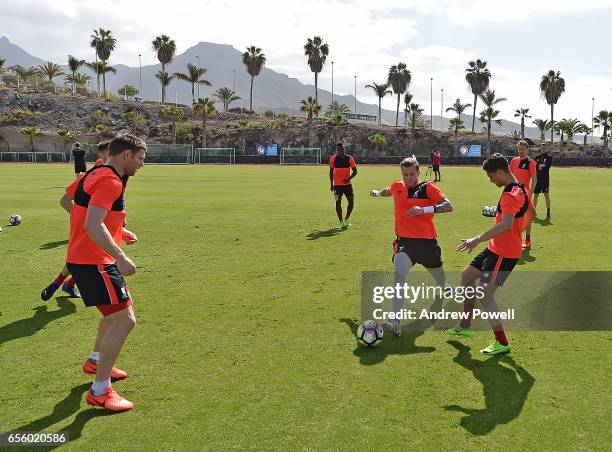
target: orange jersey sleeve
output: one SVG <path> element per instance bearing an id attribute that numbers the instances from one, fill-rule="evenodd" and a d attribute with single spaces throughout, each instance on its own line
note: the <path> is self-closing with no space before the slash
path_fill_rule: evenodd
<path id="1" fill-rule="evenodd" d="M 437 204 L 439 202 L 446 197 L 442 191 L 435 184 L 431 182 L 427 184 L 427 195 L 430 200 L 431 200 L 433 205 Z"/>
<path id="2" fill-rule="evenodd" d="M 65 192 L 69 195 L 71 199 L 74 199 L 75 194 L 78 184 L 83 176 L 83 174 L 80 174 L 65 190 Z"/>
<path id="3" fill-rule="evenodd" d="M 356 168 L 356 163 L 353 157 L 351 156 L 350 155 L 349 161 L 350 167 L 354 169 Z"/>
<path id="4" fill-rule="evenodd" d="M 333 169 L 334 167 L 335 158 L 336 156 L 334 155 L 332 156 L 331 157 L 329 163 L 329 167 Z"/>

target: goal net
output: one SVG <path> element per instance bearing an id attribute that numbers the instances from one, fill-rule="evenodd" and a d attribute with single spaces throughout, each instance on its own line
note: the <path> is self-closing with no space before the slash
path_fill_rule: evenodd
<path id="1" fill-rule="evenodd" d="M 186 144 L 178 144 L 174 145 L 168 144 L 147 144 L 146 163 L 174 163 L 187 164 L 191 162 L 192 158 L 193 146 Z"/>
<path id="2" fill-rule="evenodd" d="M 202 164 L 235 164 L 235 148 L 194 148 L 193 163 Z"/>
<path id="3" fill-rule="evenodd" d="M 321 163 L 321 148 L 291 148 L 281 148 L 280 159 L 280 164 L 313 164 L 317 165 Z"/>

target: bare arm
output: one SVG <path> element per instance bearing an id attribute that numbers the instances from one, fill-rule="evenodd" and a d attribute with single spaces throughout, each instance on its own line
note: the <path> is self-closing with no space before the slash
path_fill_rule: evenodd
<path id="1" fill-rule="evenodd" d="M 333 168 L 330 168 L 329 172 L 330 186 L 330 190 L 333 190 Z"/>
<path id="2" fill-rule="evenodd" d="M 70 214 L 72 206 L 73 206 L 72 198 L 67 194 L 69 193 L 64 192 L 64 193 L 60 199 L 59 203 L 62 208 L 69 214 Z"/>
<path id="3" fill-rule="evenodd" d="M 348 182 L 352 179 L 357 175 L 357 168 L 355 167 L 356 168 L 352 168 L 352 173 L 350 177 L 344 179 L 344 182 Z"/>
<path id="4" fill-rule="evenodd" d="M 370 192 L 370 196 L 375 197 L 387 197 L 392 196 L 391 192 L 389 187 L 385 188 L 381 189 L 383 190 L 371 190 Z"/>
<path id="5" fill-rule="evenodd" d="M 532 197 L 534 192 L 537 181 L 537 173 L 536 173 L 531 177 L 530 196 L 531 197 Z"/>
<path id="6" fill-rule="evenodd" d="M 514 216 L 507 214 L 503 214 L 501 222 L 495 225 L 488 230 L 470 239 L 462 239 L 461 243 L 456 249 L 461 252 L 467 250 L 469 254 L 479 243 L 490 240 L 490 239 L 498 236 L 512 229 L 512 227 Z"/>
<path id="7" fill-rule="evenodd" d="M 118 268 L 121 273 L 127 276 L 131 275 L 135 273 L 136 268 L 132 261 L 125 255 L 123 251 L 113 240 L 104 222 L 106 216 L 109 211 L 97 206 L 88 206 L 84 228 L 91 240 L 111 256 L 116 259 Z"/>
<path id="8" fill-rule="evenodd" d="M 443 198 L 437 203 L 432 207 L 434 208 L 433 212 L 428 213 L 447 213 L 453 211 L 453 207 L 451 203 L 447 198 Z M 408 210 L 407 214 L 410 216 L 423 215 L 421 214 L 427 213 L 423 207 L 415 206 Z"/>

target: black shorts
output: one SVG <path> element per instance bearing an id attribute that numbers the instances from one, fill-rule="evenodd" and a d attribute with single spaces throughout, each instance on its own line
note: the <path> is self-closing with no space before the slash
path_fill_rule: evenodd
<path id="1" fill-rule="evenodd" d="M 66 263 L 68 269 L 74 278 L 86 306 L 118 305 L 124 303 L 131 302 L 129 291 L 124 279 L 115 264 L 78 264 Z"/>
<path id="2" fill-rule="evenodd" d="M 441 251 L 436 239 L 406 238 L 400 237 L 393 242 L 393 256 L 392 261 L 396 254 L 403 252 L 407 254 L 413 266 L 418 263 L 422 265 L 426 268 L 437 268 L 442 266 Z"/>
<path id="3" fill-rule="evenodd" d="M 509 276 L 511 272 L 518 262 L 519 258 L 505 258 L 494 253 L 487 248 L 476 256 L 470 265 L 482 272 L 481 283 L 490 283 L 492 279 L 495 285 L 502 286 Z"/>
<path id="4" fill-rule="evenodd" d="M 541 177 L 543 176 L 538 176 L 534 191 L 535 194 L 546 193 L 550 192 L 549 191 L 549 177 L 547 176 Z"/>
<path id="5" fill-rule="evenodd" d="M 87 171 L 85 162 L 84 161 L 80 162 L 76 162 L 76 160 L 74 164 L 75 169 L 75 173 L 80 173 L 85 172 Z"/>
<path id="6" fill-rule="evenodd" d="M 353 195 L 353 189 L 352 184 L 348 184 L 346 185 L 335 185 L 334 184 L 333 189 L 334 194 L 339 200 L 343 194 L 348 197 Z"/>
<path id="7" fill-rule="evenodd" d="M 434 172 L 439 172 L 439 170 L 440 166 L 438 165 L 434 165 L 436 164 L 432 165 L 432 168 Z"/>

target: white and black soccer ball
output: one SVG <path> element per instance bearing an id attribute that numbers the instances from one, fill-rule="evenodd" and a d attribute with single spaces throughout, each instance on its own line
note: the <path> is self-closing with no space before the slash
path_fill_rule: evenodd
<path id="1" fill-rule="evenodd" d="M 373 320 L 367 320 L 359 325 L 357 332 L 357 337 L 359 342 L 363 345 L 367 347 L 374 347 L 380 344 L 382 340 L 384 332 L 382 325 Z"/>
<path id="2" fill-rule="evenodd" d="M 19 225 L 22 221 L 22 219 L 21 215 L 17 214 L 12 214 L 9 219 L 9 223 L 14 226 L 15 226 Z"/>
<path id="3" fill-rule="evenodd" d="M 482 209 L 482 215 L 489 217 L 493 217 L 495 216 L 497 211 L 496 206 L 484 206 Z"/>
<path id="4" fill-rule="evenodd" d="M 490 208 L 490 207 L 485 205 L 485 206 L 482 207 L 481 212 L 483 216 L 488 216 L 488 211 Z"/>

